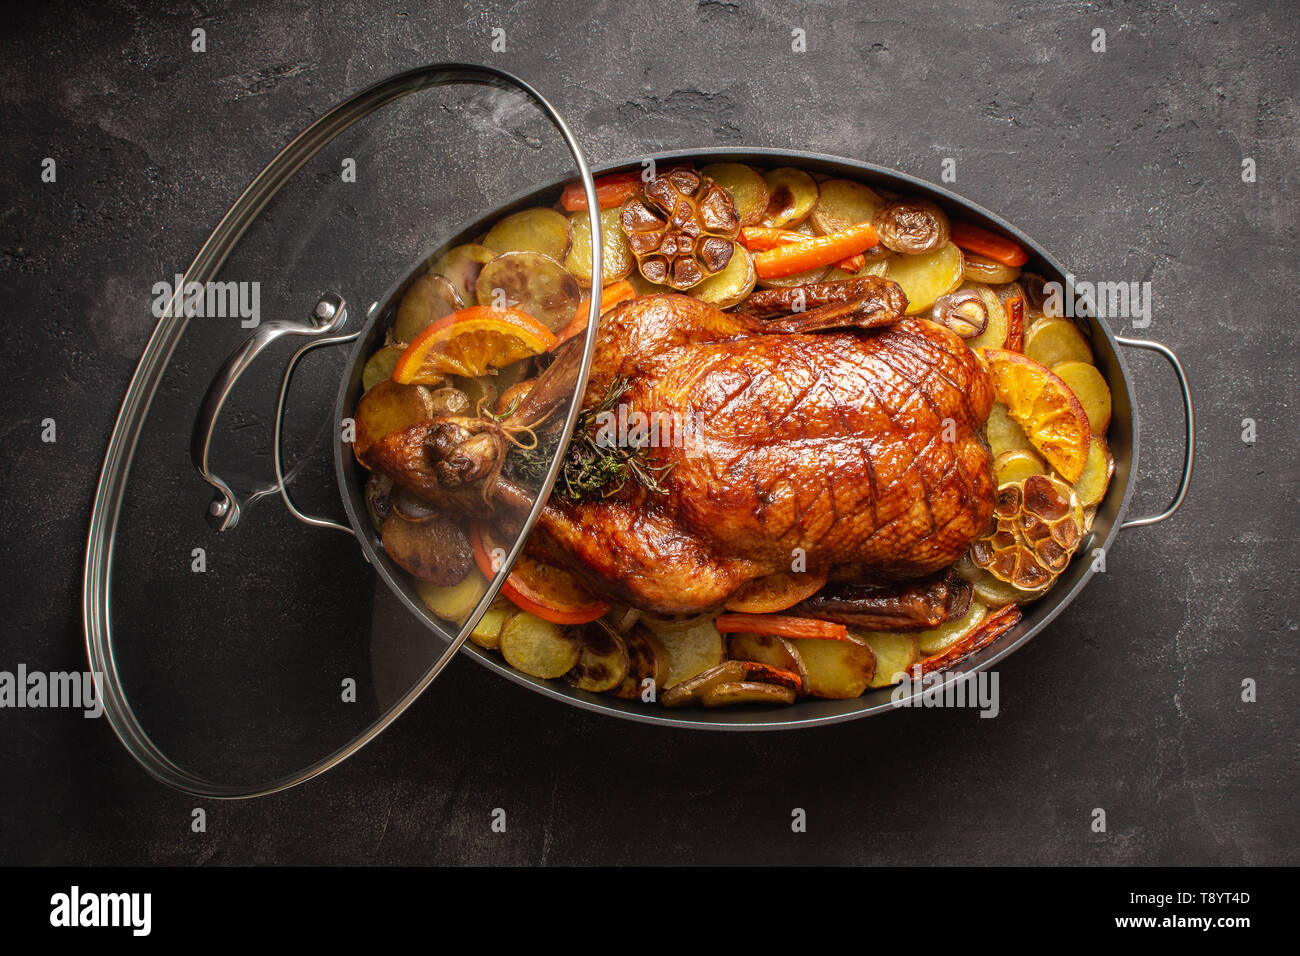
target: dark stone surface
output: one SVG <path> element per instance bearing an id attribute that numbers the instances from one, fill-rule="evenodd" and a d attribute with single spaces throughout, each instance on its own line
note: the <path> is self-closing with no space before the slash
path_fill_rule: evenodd
<path id="1" fill-rule="evenodd" d="M 208 833 L 190 833 L 192 800 L 154 783 L 127 757 L 106 723 L 57 712 L 0 711 L 0 862 L 82 863 L 1296 863 L 1296 373 L 1294 364 L 1300 64 L 1294 11 L 1287 2 L 1145 5 L 997 2 L 843 5 L 722 2 L 604 5 L 580 15 L 572 3 L 529 4 L 251 3 L 189 7 L 41 5 L 7 15 L 0 64 L 0 272 L 5 292 L 0 478 L 4 631 L 0 668 L 74 669 L 84 665 L 79 596 L 89 504 L 117 407 L 152 327 L 149 287 L 184 266 L 243 187 L 285 141 L 343 95 L 404 68 L 441 59 L 492 61 L 536 83 L 566 114 L 594 163 L 652 149 L 725 144 L 799 147 L 868 160 L 938 181 L 943 157 L 957 159 L 956 191 L 1012 219 L 1083 277 L 1152 281 L 1157 308 L 1149 334 L 1183 357 L 1199 404 L 1199 466 L 1185 509 L 1167 524 L 1124 532 L 1101 574 L 1046 633 L 1001 667 L 1002 716 L 919 710 L 796 735 L 711 735 L 642 727 L 565 708 L 463 662 L 370 748 L 323 779 L 265 800 L 207 806 Z M 1131 358 L 1144 423 L 1136 515 L 1163 508 L 1181 459 L 1181 409 L 1172 376 L 1157 358 Z M 492 808 L 508 809 L 509 833 L 489 832 Z M 39 182 L 43 157 L 59 159 L 57 184 Z M 808 810 L 808 833 L 790 833 L 791 807 Z M 491 54 L 489 30 L 506 28 L 508 53 Z M 791 28 L 806 29 L 808 53 L 791 53 Z M 194 27 L 207 30 L 208 53 L 189 52 Z M 58 421 L 58 443 L 39 441 L 44 417 Z M 1108 833 L 1090 831 L 1092 808 L 1106 808 Z M 1241 702 L 1242 679 L 1258 681 L 1258 703 Z M 1256 160 L 1258 182 L 1242 183 L 1242 158 Z M 1242 443 L 1243 418 L 1257 422 L 1258 442 Z M 1107 30 L 1106 53 L 1089 50 L 1096 27 Z"/>

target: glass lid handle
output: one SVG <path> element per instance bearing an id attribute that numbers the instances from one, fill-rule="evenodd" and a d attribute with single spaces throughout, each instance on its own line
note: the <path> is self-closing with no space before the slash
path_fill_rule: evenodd
<path id="1" fill-rule="evenodd" d="M 243 373 L 267 346 L 286 335 L 317 336 L 334 332 L 343 326 L 347 318 L 347 307 L 342 297 L 334 293 L 327 293 L 320 298 L 307 321 L 277 320 L 262 324 L 239 346 L 230 354 L 216 374 L 205 395 L 196 418 L 191 440 L 191 459 L 200 476 L 218 491 L 208 508 L 207 520 L 218 532 L 232 529 L 240 519 L 240 504 L 229 484 L 212 471 L 209 464 L 209 454 L 213 433 L 225 401 Z"/>

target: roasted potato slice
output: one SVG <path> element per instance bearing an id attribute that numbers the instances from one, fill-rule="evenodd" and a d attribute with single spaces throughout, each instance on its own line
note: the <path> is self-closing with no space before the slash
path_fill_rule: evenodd
<path id="1" fill-rule="evenodd" d="M 1087 508 L 1100 503 L 1104 497 L 1116 464 L 1105 440 L 1095 434 L 1091 440 L 1088 458 L 1081 477 L 1074 487 L 1075 493 L 1083 507 Z"/>
<path id="2" fill-rule="evenodd" d="M 851 634 L 845 641 L 813 639 L 791 639 L 790 642 L 802 660 L 808 676 L 808 691 L 814 696 L 832 699 L 845 699 L 860 696 L 871 683 L 875 673 L 876 659 L 870 644 Z"/>
<path id="3" fill-rule="evenodd" d="M 454 585 L 464 580 L 474 566 L 472 551 L 466 533 L 455 521 L 441 514 L 435 514 L 419 521 L 411 521 L 394 511 L 383 524 L 381 536 L 385 552 L 399 565 L 416 577 L 443 587 Z"/>
<path id="4" fill-rule="evenodd" d="M 756 225 L 766 215 L 770 194 L 768 185 L 762 174 L 752 167 L 736 163 L 721 163 L 703 167 L 699 172 L 722 186 L 730 194 L 741 226 Z"/>
<path id="5" fill-rule="evenodd" d="M 566 216 L 552 209 L 536 206 L 508 216 L 496 223 L 484 238 L 482 244 L 498 255 L 514 252 L 531 252 L 545 255 L 561 263 L 569 251 L 571 240 L 570 222 Z"/>
<path id="6" fill-rule="evenodd" d="M 919 653 L 923 656 L 929 656 L 940 652 L 954 644 L 980 623 L 988 613 L 988 608 L 981 603 L 972 601 L 967 613 L 959 619 L 946 622 L 935 628 L 924 630 L 916 634 Z"/>
<path id="7" fill-rule="evenodd" d="M 790 705 L 796 700 L 796 692 L 793 688 L 762 682 L 728 682 L 711 686 L 701 693 L 700 701 L 703 706 L 712 708 L 745 704 L 771 704 Z"/>
<path id="8" fill-rule="evenodd" d="M 510 252 L 497 257 L 483 267 L 476 282 L 477 303 L 482 306 L 517 308 L 536 319 L 553 332 L 559 331 L 573 320 L 581 296 L 577 280 L 554 258 L 536 252 Z"/>
<path id="9" fill-rule="evenodd" d="M 754 290 L 757 279 L 752 253 L 736 242 L 730 262 L 720 272 L 704 280 L 689 290 L 689 295 L 724 310 L 739 304 Z"/>
<path id="10" fill-rule="evenodd" d="M 1048 474 L 1048 467 L 1041 457 L 1030 448 L 1008 450 L 998 455 L 994 461 L 995 480 L 998 485 L 1016 482 L 1035 474 Z"/>
<path id="11" fill-rule="evenodd" d="M 995 260 L 969 252 L 964 252 L 963 276 L 966 280 L 993 285 L 1015 281 L 1021 275 L 1021 268 L 1017 266 L 1008 266 Z"/>
<path id="12" fill-rule="evenodd" d="M 527 612 L 520 611 L 509 618 L 502 627 L 499 639 L 500 650 L 507 663 L 524 674 L 545 679 L 558 678 L 572 670 L 579 662 L 582 650 L 582 641 L 574 630 L 546 621 Z"/>
<path id="13" fill-rule="evenodd" d="M 1022 613 L 1017 605 L 1007 605 L 996 610 L 984 617 L 979 624 L 965 632 L 960 638 L 946 646 L 944 650 L 921 659 L 915 666 L 920 676 L 945 669 L 986 646 L 1015 626 L 1022 619 Z"/>
<path id="14" fill-rule="evenodd" d="M 594 624 L 584 629 L 581 635 L 582 647 L 578 662 L 565 676 L 566 682 L 579 689 L 594 693 L 601 693 L 613 690 L 621 686 L 629 674 L 629 652 L 624 640 L 618 634 Z"/>
<path id="15" fill-rule="evenodd" d="M 434 262 L 429 271 L 446 277 L 451 283 L 463 303 L 469 304 L 476 301 L 476 283 L 479 272 L 485 264 L 496 257 L 496 252 L 482 245 L 474 244 L 464 244 L 453 248 L 444 253 Z"/>
<path id="16" fill-rule="evenodd" d="M 948 242 L 933 251 L 920 254 L 897 255 L 890 258 L 886 276 L 897 283 L 908 297 L 909 304 L 905 314 L 912 315 L 928 310 L 939 297 L 955 289 L 961 284 L 963 263 L 961 250 L 954 243 Z"/>
<path id="17" fill-rule="evenodd" d="M 479 647 L 491 650 L 499 650 L 500 634 L 506 621 L 516 612 L 512 605 L 507 602 L 502 602 L 491 607 L 485 612 L 470 634 L 470 640 Z"/>
<path id="18" fill-rule="evenodd" d="M 876 663 L 873 675 L 868 685 L 869 689 L 887 687 L 899 682 L 919 657 L 918 641 L 915 634 L 906 632 L 873 631 L 857 633 L 858 637 L 870 646 L 875 656 Z"/>
<path id="19" fill-rule="evenodd" d="M 360 461 L 371 444 L 389 434 L 432 417 L 432 406 L 428 389 L 419 385 L 401 385 L 389 379 L 378 383 L 362 395 L 354 412 L 355 432 L 353 450 Z"/>
<path id="20" fill-rule="evenodd" d="M 1087 416 L 1094 435 L 1105 435 L 1110 421 L 1112 408 L 1112 396 L 1106 379 L 1096 367 L 1085 361 L 1069 360 L 1052 366 L 1052 372 L 1062 379 L 1079 400 Z"/>
<path id="21" fill-rule="evenodd" d="M 635 625 L 623 638 L 629 657 L 628 672 L 622 684 L 611 693 L 622 699 L 636 699 L 642 696 L 644 680 L 652 680 L 656 696 L 669 682 L 669 655 L 659 638 L 647 628 Z"/>
<path id="22" fill-rule="evenodd" d="M 1026 356 L 1049 369 L 1064 362 L 1075 361 L 1092 364 L 1092 354 L 1086 339 L 1074 323 L 1067 319 L 1043 319 L 1033 324 L 1025 335 L 1023 352 Z"/>
<path id="23" fill-rule="evenodd" d="M 790 228 L 803 223 L 811 214 L 819 199 L 819 187 L 807 172 L 791 167 L 780 167 L 768 171 L 764 176 L 769 192 L 769 198 L 762 224 L 769 227 Z"/>
<path id="24" fill-rule="evenodd" d="M 720 663 L 723 658 L 723 639 L 714 624 L 713 617 L 696 618 L 688 627 L 658 629 L 655 633 L 667 652 L 669 661 L 669 675 L 667 683 L 660 690 L 665 690 Z"/>
<path id="25" fill-rule="evenodd" d="M 381 382 L 391 378 L 398 359 L 404 350 L 401 344 L 383 347 L 370 356 L 363 368 L 362 379 L 363 391 L 368 391 Z"/>
<path id="26" fill-rule="evenodd" d="M 600 211 L 603 260 L 602 285 L 608 285 L 627 276 L 635 266 L 636 261 L 620 223 L 620 207 Z M 586 284 L 590 282 L 593 266 L 593 249 L 589 215 L 584 211 L 570 216 L 572 243 L 563 265 L 579 282 Z"/>
<path id="27" fill-rule="evenodd" d="M 772 635 L 762 635 L 744 632 L 728 635 L 727 653 L 730 659 L 761 663 L 799 675 L 803 694 L 807 692 L 808 678 L 806 669 L 801 658 L 787 639 Z"/>
<path id="28" fill-rule="evenodd" d="M 986 424 L 986 436 L 992 453 L 995 459 L 1006 452 L 1018 450 L 1035 450 L 1023 428 L 1009 416 L 1007 407 L 1000 403 L 994 403 Z"/>
<path id="29" fill-rule="evenodd" d="M 432 323 L 464 307 L 466 303 L 450 280 L 439 274 L 427 272 L 412 283 L 399 304 L 392 330 L 393 338 L 399 343 L 410 343 Z"/>
<path id="30" fill-rule="evenodd" d="M 829 179 L 819 184 L 819 199 L 811 214 L 811 221 L 814 228 L 820 235 L 827 235 L 861 223 L 873 221 L 877 213 L 886 203 L 882 197 L 865 184 L 845 179 Z"/>
<path id="31" fill-rule="evenodd" d="M 800 676 L 794 672 L 777 669 L 765 664 L 748 661 L 729 660 L 712 667 L 689 679 L 675 685 L 663 694 L 661 701 L 666 707 L 678 707 L 697 701 L 704 702 L 712 689 L 721 686 L 734 686 L 741 683 L 779 687 L 790 693 L 779 695 L 788 702 L 793 701 L 801 684 Z"/>
<path id="32" fill-rule="evenodd" d="M 462 625 L 487 590 L 487 582 L 477 568 L 471 568 L 470 572 L 457 584 L 445 586 L 417 578 L 414 582 L 416 591 L 430 612 L 440 619 Z"/>

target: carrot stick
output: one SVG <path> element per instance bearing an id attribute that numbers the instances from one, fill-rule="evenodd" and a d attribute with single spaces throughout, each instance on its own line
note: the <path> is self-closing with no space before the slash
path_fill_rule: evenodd
<path id="1" fill-rule="evenodd" d="M 862 223 L 822 237 L 815 237 L 799 243 L 791 243 L 760 252 L 754 257 L 757 276 L 764 279 L 779 278 L 819 267 L 833 264 L 863 252 L 877 244 L 878 238 L 876 231 L 870 223 Z"/>
<path id="2" fill-rule="evenodd" d="M 600 312 L 602 316 L 616 305 L 636 297 L 635 289 L 629 281 L 625 279 L 614 283 L 602 289 Z M 590 298 L 583 298 L 577 307 L 574 319 L 557 334 L 557 341 L 550 351 L 554 351 L 571 338 L 583 333 L 587 328 Z"/>
<path id="3" fill-rule="evenodd" d="M 958 247 L 994 260 L 1008 266 L 1022 266 L 1028 259 L 1028 254 L 1016 243 L 990 231 L 964 222 L 954 221 L 951 225 L 951 239 Z"/>
<path id="4" fill-rule="evenodd" d="M 641 170 L 637 169 L 608 175 L 595 180 L 596 192 L 599 208 L 603 210 L 619 206 L 642 187 Z M 565 187 L 560 201 L 564 209 L 571 212 L 587 210 L 588 206 L 586 195 L 582 183 L 571 183 Z"/>
<path id="5" fill-rule="evenodd" d="M 1019 352 L 1023 350 L 1025 306 L 1024 297 L 1016 296 L 1007 300 L 1005 305 L 1008 321 L 1008 331 L 1004 348 L 1010 351 Z"/>
<path id="6" fill-rule="evenodd" d="M 794 243 L 806 243 L 816 238 L 796 231 L 769 227 L 744 227 L 740 235 L 740 242 L 748 251 L 763 251 Z M 847 273 L 856 273 L 866 266 L 865 256 L 860 253 L 842 260 L 836 264 L 838 268 Z"/>
<path id="7" fill-rule="evenodd" d="M 721 634 L 745 632 L 795 638 L 821 639 L 847 641 L 847 629 L 845 625 L 816 619 L 804 618 L 788 615 L 729 613 L 718 616 L 714 624 Z"/>

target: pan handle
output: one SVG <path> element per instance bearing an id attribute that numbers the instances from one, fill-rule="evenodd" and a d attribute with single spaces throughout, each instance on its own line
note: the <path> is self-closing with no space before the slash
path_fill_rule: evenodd
<path id="1" fill-rule="evenodd" d="M 1155 352 L 1163 356 L 1171 365 L 1177 377 L 1182 395 L 1185 413 L 1185 456 L 1180 483 L 1172 501 L 1168 508 L 1159 514 L 1125 521 L 1120 525 L 1120 529 L 1156 524 L 1170 518 L 1183 503 L 1187 492 L 1193 467 L 1195 434 L 1193 406 L 1188 383 L 1182 366 L 1174 352 L 1162 344 L 1154 341 L 1116 336 L 1116 341 L 1121 345 Z"/>
<path id="2" fill-rule="evenodd" d="M 224 403 L 242 374 L 268 345 L 287 335 L 320 336 L 337 331 L 347 320 L 347 307 L 343 298 L 334 293 L 327 293 L 321 297 L 307 321 L 277 320 L 261 324 L 253 334 L 232 352 L 215 375 L 199 408 L 191 438 L 191 459 L 200 476 L 218 491 L 206 512 L 208 521 L 218 532 L 235 527 L 240 517 L 240 503 L 229 484 L 211 470 L 209 460 L 211 440 Z M 282 387 L 276 425 L 276 448 L 277 480 L 280 480 L 279 457 L 279 420 L 292 362 Z M 281 483 L 281 494 L 287 499 Z"/>

